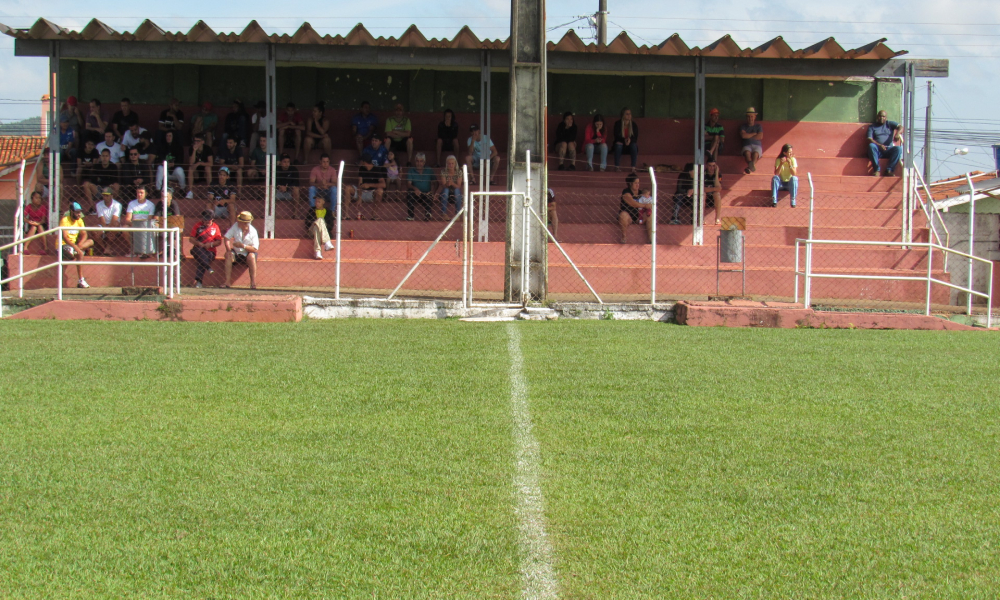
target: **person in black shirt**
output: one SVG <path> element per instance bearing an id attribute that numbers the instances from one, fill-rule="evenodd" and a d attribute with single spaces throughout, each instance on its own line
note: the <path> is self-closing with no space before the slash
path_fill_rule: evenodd
<path id="1" fill-rule="evenodd" d="M 99 163 L 94 164 L 91 168 L 91 181 L 85 181 L 83 185 L 87 199 L 94 200 L 98 193 L 102 190 L 110 187 L 117 194 L 119 190 L 119 170 L 118 166 L 110 162 L 110 151 L 106 149 L 101 152 Z"/>
<path id="2" fill-rule="evenodd" d="M 239 147 L 239 139 L 232 137 L 228 137 L 225 141 L 223 146 L 216 155 L 215 160 L 216 165 L 223 165 L 228 167 L 232 170 L 236 169 L 237 185 L 242 188 L 242 182 L 243 172 L 242 168 L 244 164 L 243 149 Z"/>
<path id="3" fill-rule="evenodd" d="M 639 177 L 636 173 L 630 173 L 626 178 L 626 187 L 622 192 L 620 197 L 619 218 L 619 223 L 621 230 L 621 244 L 627 243 L 627 227 L 633 223 L 645 223 L 650 243 L 653 243 L 652 232 L 652 219 L 648 218 L 642 219 L 642 213 L 649 210 L 649 205 L 639 200 L 647 197 L 645 190 L 641 189 Z"/>
<path id="4" fill-rule="evenodd" d="M 137 147 L 129 150 L 125 162 L 121 164 L 121 170 L 120 175 L 121 183 L 125 186 L 124 193 L 129 198 L 134 197 L 135 189 L 141 186 L 148 186 L 151 182 L 151 177 L 149 165 L 141 161 L 140 149 Z"/>
<path id="5" fill-rule="evenodd" d="M 372 202 L 373 206 L 372 215 L 369 220 L 378 220 L 377 212 L 379 203 L 382 199 L 386 186 L 386 180 L 387 176 L 385 167 L 381 166 L 376 166 L 363 163 L 359 168 L 359 184 L 357 187 L 355 200 L 359 202 L 357 210 L 357 219 L 360 220 L 364 218 L 361 212 L 361 202 Z"/>
<path id="6" fill-rule="evenodd" d="M 179 133 L 184 124 L 184 114 L 180 109 L 180 103 L 176 98 L 172 98 L 167 109 L 161 111 L 158 122 L 158 130 L 163 133 L 169 131 L 173 131 Z"/>
<path id="7" fill-rule="evenodd" d="M 443 151 L 457 155 L 460 154 L 459 130 L 453 110 L 449 108 L 443 112 L 443 121 L 439 123 L 438 127 L 436 147 L 436 163 L 435 168 L 440 168 L 442 163 L 441 158 Z"/>
<path id="8" fill-rule="evenodd" d="M 202 175 L 201 179 L 207 185 L 211 185 L 214 159 L 214 154 L 210 145 L 206 143 L 204 134 L 199 133 L 194 136 L 189 165 L 189 180 L 192 186 L 199 184 L 198 174 L 200 169 Z"/>
<path id="9" fill-rule="evenodd" d="M 139 120 L 138 114 L 131 110 L 131 104 L 129 98 L 123 98 L 120 105 L 121 109 L 115 112 L 110 123 L 110 129 L 115 133 L 116 139 L 120 140 L 129 128 L 134 124 L 138 124 Z"/>
<path id="10" fill-rule="evenodd" d="M 291 165 L 291 157 L 287 154 L 282 154 L 278 165 L 275 170 L 276 200 L 287 201 L 291 201 L 293 214 L 297 218 L 299 207 L 299 173 L 297 169 Z"/>
<path id="11" fill-rule="evenodd" d="M 152 164 L 157 158 L 154 147 L 152 143 L 152 135 L 147 131 L 145 131 L 140 134 L 139 142 L 135 147 L 139 152 L 140 160 L 148 164 Z"/>
<path id="12" fill-rule="evenodd" d="M 178 181 L 181 189 L 186 188 L 186 174 L 181 164 L 183 164 L 184 152 L 183 148 L 173 131 L 167 131 L 161 144 L 156 147 L 155 153 L 158 159 L 157 164 L 157 171 L 155 185 L 157 189 L 163 188 L 163 166 L 162 161 L 167 161 L 167 170 L 169 177 Z"/>
<path id="13" fill-rule="evenodd" d="M 217 172 L 218 184 L 208 186 L 207 191 L 210 198 L 207 208 L 213 211 L 215 218 L 235 218 L 236 214 L 236 188 L 229 183 L 230 171 L 228 167 L 222 166 Z"/>
<path id="14" fill-rule="evenodd" d="M 578 131 L 577 126 L 574 121 L 574 117 L 572 111 L 568 111 L 563 114 L 563 121 L 557 126 L 555 134 L 555 149 L 559 159 L 559 163 L 558 170 L 575 170 L 576 143 Z M 569 162 L 568 166 L 563 164 L 565 158 L 569 158 Z"/>
<path id="15" fill-rule="evenodd" d="M 240 145 L 245 145 L 249 133 L 250 117 L 245 108 L 243 103 L 239 100 L 234 100 L 232 106 L 231 112 L 228 113 L 224 121 L 224 128 L 222 138 L 222 143 L 225 144 L 226 140 L 231 138 L 236 139 Z"/>
<path id="16" fill-rule="evenodd" d="M 694 194 L 694 178 L 695 168 L 693 163 L 687 163 L 682 171 L 678 176 L 674 197 L 673 217 L 669 224 L 674 225 L 680 225 L 685 221 L 691 223 L 693 218 Z M 705 167 L 705 209 L 715 207 L 722 191 L 721 172 L 715 160 L 707 153 Z M 686 212 L 683 222 L 680 217 L 683 208 Z"/>
<path id="17" fill-rule="evenodd" d="M 100 153 L 96 152 L 94 140 L 87 139 L 84 144 L 83 151 L 78 154 L 77 159 L 77 168 L 76 177 L 79 184 L 83 185 L 93 180 L 91 172 L 93 166 L 100 161 Z"/>

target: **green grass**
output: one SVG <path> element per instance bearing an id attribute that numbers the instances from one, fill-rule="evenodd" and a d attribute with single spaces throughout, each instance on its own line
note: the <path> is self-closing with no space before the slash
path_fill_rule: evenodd
<path id="1" fill-rule="evenodd" d="M 294 325 L 6 322 L 0 327 L 0 598 L 119 598 L 123 597 L 274 598 L 518 598 L 521 587 L 513 473 L 513 455 L 506 324 L 394 321 L 310 321 Z M 693 329 L 651 322 L 519 323 L 556 573 L 562 598 L 992 598 L 1000 587 L 1000 409 L 997 402 L 996 336 L 989 333 Z"/>

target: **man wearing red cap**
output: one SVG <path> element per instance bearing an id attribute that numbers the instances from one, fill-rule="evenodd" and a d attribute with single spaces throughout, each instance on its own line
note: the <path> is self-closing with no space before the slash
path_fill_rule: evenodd
<path id="1" fill-rule="evenodd" d="M 718 108 L 713 108 L 709 111 L 708 120 L 704 127 L 704 135 L 707 148 L 707 152 L 714 160 L 718 158 L 718 154 L 722 151 L 725 139 L 724 128 L 720 122 L 720 112 Z"/>
<path id="2" fill-rule="evenodd" d="M 218 124 L 218 117 L 213 111 L 213 106 L 211 102 L 205 101 L 202 106 L 202 111 L 193 116 L 191 134 L 193 136 L 200 133 L 204 135 L 205 144 L 209 146 L 214 146 L 214 133 Z"/>

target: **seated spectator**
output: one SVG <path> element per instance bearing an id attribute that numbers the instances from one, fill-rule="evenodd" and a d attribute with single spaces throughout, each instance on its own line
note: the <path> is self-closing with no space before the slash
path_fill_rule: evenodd
<path id="1" fill-rule="evenodd" d="M 31 193 L 30 202 L 24 208 L 24 239 L 47 231 L 49 214 L 48 206 L 42 203 L 42 193 L 36 190 Z M 41 238 L 44 249 L 44 254 L 48 254 L 48 235 Z M 27 254 L 27 245 L 25 245 L 25 249 Z"/>
<path id="2" fill-rule="evenodd" d="M 152 136 L 148 131 L 144 131 L 140 135 L 139 143 L 134 147 L 140 152 L 140 160 L 149 164 L 155 162 L 157 157 L 155 151 L 152 141 Z"/>
<path id="3" fill-rule="evenodd" d="M 201 213 L 201 220 L 195 223 L 190 232 L 191 254 L 196 261 L 195 278 L 195 288 L 203 288 L 203 277 L 206 272 L 213 272 L 212 265 L 216 257 L 216 248 L 222 244 L 222 236 L 220 228 L 214 221 L 214 213 L 210 210 L 206 210 Z"/>
<path id="4" fill-rule="evenodd" d="M 105 188 L 110 188 L 117 194 L 120 187 L 120 172 L 118 167 L 110 162 L 110 154 L 108 149 L 104 149 L 101 153 L 99 162 L 92 167 L 92 173 L 90 181 L 85 181 L 84 186 L 85 194 L 88 199 L 94 200 L 95 206 L 97 201 L 96 196 Z M 91 210 L 90 214 L 94 214 L 94 210 Z"/>
<path id="5" fill-rule="evenodd" d="M 721 195 L 723 190 L 721 169 L 718 164 L 716 159 L 710 155 L 706 155 L 704 168 L 705 188 L 705 209 L 712 208 L 721 207 Z"/>
<path id="6" fill-rule="evenodd" d="M 718 108 L 713 108 L 709 111 L 708 120 L 704 127 L 704 138 L 708 153 L 713 159 L 717 159 L 719 154 L 723 150 L 725 138 L 724 128 L 720 122 L 720 112 Z"/>
<path id="7" fill-rule="evenodd" d="M 444 168 L 441 171 L 439 177 L 441 208 L 442 217 L 448 219 L 448 210 L 449 198 L 453 201 L 456 207 L 456 211 L 460 210 L 462 206 L 463 194 L 463 175 L 458 166 L 458 161 L 454 155 L 449 155 L 446 159 Z"/>
<path id="8" fill-rule="evenodd" d="M 242 183 L 244 159 L 242 147 L 240 148 L 238 139 L 234 137 L 228 137 L 225 141 L 225 145 L 218 153 L 215 158 L 215 162 L 217 166 L 228 166 L 230 171 L 236 170 L 236 181 L 238 187 L 242 187 Z"/>
<path id="9" fill-rule="evenodd" d="M 160 201 L 154 203 L 155 205 L 154 215 L 158 227 L 166 227 L 168 223 L 164 220 L 164 216 L 168 217 L 181 216 L 181 210 L 174 198 L 173 188 L 168 188 Z"/>
<path id="10" fill-rule="evenodd" d="M 192 118 L 192 125 L 191 132 L 192 136 L 202 134 L 207 145 L 213 148 L 214 142 L 215 131 L 218 125 L 218 117 L 213 111 L 213 107 L 212 103 L 207 101 L 202 104 L 202 110 Z"/>
<path id="11" fill-rule="evenodd" d="M 599 114 L 595 114 L 591 123 L 585 128 L 585 150 L 587 158 L 587 171 L 593 171 L 593 161 L 595 150 L 599 150 L 601 159 L 600 170 L 602 172 L 606 171 L 607 163 L 608 148 L 607 141 L 607 131 L 604 122 L 603 116 Z"/>
<path id="12" fill-rule="evenodd" d="M 778 195 L 780 190 L 786 190 L 790 192 L 790 206 L 795 209 L 796 205 L 798 186 L 797 167 L 797 163 L 792 145 L 786 143 L 782 148 L 781 152 L 775 161 L 775 167 L 771 185 L 772 197 L 772 206 L 776 207 L 778 203 Z"/>
<path id="13" fill-rule="evenodd" d="M 373 203 L 371 220 L 378 220 L 378 206 L 382 199 L 386 186 L 386 170 L 384 166 L 384 161 L 380 162 L 378 158 L 370 158 L 367 163 L 363 157 L 359 172 L 359 182 L 355 189 L 355 200 L 359 202 L 357 209 L 357 219 L 364 219 L 361 210 L 361 203 L 366 202 Z M 377 147 L 383 150 L 380 139 L 376 136 L 371 139 L 371 147 Z"/>
<path id="14" fill-rule="evenodd" d="M 474 124 L 470 126 L 470 136 L 467 141 L 467 148 L 470 150 L 466 156 L 466 164 L 469 169 L 471 180 L 475 183 L 478 165 L 481 160 L 488 159 L 490 162 L 490 184 L 495 186 L 496 174 L 499 169 L 499 154 L 493 142 L 488 138 L 484 139 L 478 125 Z"/>
<path id="15" fill-rule="evenodd" d="M 77 146 L 77 131 L 69 126 L 69 117 L 60 117 L 59 128 L 60 126 L 60 160 L 64 163 L 70 163 L 76 160 Z"/>
<path id="16" fill-rule="evenodd" d="M 294 157 L 294 161 L 302 161 L 302 138 L 305 127 L 304 122 L 294 103 L 289 102 L 286 106 L 284 111 L 278 115 L 277 126 L 276 126 L 278 137 L 278 151 L 282 152 L 292 144 L 295 150 Z"/>
<path id="17" fill-rule="evenodd" d="M 291 165 L 291 157 L 287 154 L 282 154 L 278 165 L 275 170 L 275 196 L 276 200 L 285 201 L 291 201 L 293 208 L 293 219 L 297 216 L 299 208 L 299 188 L 300 182 L 298 169 Z"/>
<path id="18" fill-rule="evenodd" d="M 360 165 L 364 166 L 367 165 L 367 168 L 385 166 L 388 159 L 388 150 L 382 144 L 382 140 L 377 135 L 371 138 L 369 146 L 361 153 Z"/>
<path id="19" fill-rule="evenodd" d="M 402 181 L 400 176 L 401 170 L 395 156 L 394 151 L 389 151 L 387 154 L 387 158 L 384 166 L 386 170 L 387 189 L 391 189 L 400 190 L 402 185 Z"/>
<path id="20" fill-rule="evenodd" d="M 460 153 L 459 133 L 459 129 L 453 110 L 449 108 L 443 112 L 443 120 L 439 123 L 438 128 L 436 147 L 436 159 L 435 168 L 440 168 L 442 163 L 441 157 L 443 152 L 455 153 L 456 154 Z"/>
<path id="21" fill-rule="evenodd" d="M 97 227 L 106 228 L 117 228 L 121 226 L 122 208 L 121 204 L 113 199 L 113 188 L 107 187 L 102 192 L 102 201 L 96 204 Z M 115 256 L 115 250 L 124 250 L 128 246 L 121 231 L 100 231 L 94 233 L 93 237 L 96 253 L 106 256 Z"/>
<path id="22" fill-rule="evenodd" d="M 624 151 L 627 149 L 631 157 L 631 164 L 633 174 L 637 164 L 638 152 L 638 148 L 637 144 L 639 133 L 637 124 L 633 120 L 631 110 L 627 107 L 622 109 L 620 118 L 615 124 L 613 129 L 614 145 L 614 160 L 616 172 L 621 172 L 620 165 L 621 157 Z"/>
<path id="23" fill-rule="evenodd" d="M 404 105 L 397 103 L 392 117 L 387 118 L 385 129 L 385 144 L 388 150 L 395 153 L 401 157 L 400 164 L 409 164 L 410 159 L 413 155 L 412 121 L 404 114 Z"/>
<path id="24" fill-rule="evenodd" d="M 63 244 L 62 248 L 63 260 L 75 262 L 78 278 L 77 288 L 90 288 L 84 277 L 81 264 L 86 251 L 93 246 L 93 242 L 84 229 L 85 225 L 83 217 L 83 210 L 79 203 L 72 202 L 69 213 L 61 218 L 58 226 L 70 228 L 62 230 Z"/>
<path id="25" fill-rule="evenodd" d="M 333 206 L 336 201 L 336 195 L 338 191 L 336 186 L 337 172 L 330 164 L 330 157 L 325 153 L 321 155 L 320 164 L 311 170 L 310 175 L 308 198 L 310 207 L 314 208 L 316 204 L 314 200 L 318 197 L 322 197 L 326 199 L 329 206 Z"/>
<path id="26" fill-rule="evenodd" d="M 122 98 L 120 105 L 120 110 L 115 112 L 111 121 L 111 129 L 114 134 L 114 140 L 121 140 L 125 132 L 131 127 L 133 123 L 137 124 L 139 120 L 138 114 L 131 110 L 131 104 L 129 98 Z"/>
<path id="27" fill-rule="evenodd" d="M 324 197 L 316 197 L 316 206 L 308 211 L 305 221 L 306 235 L 314 240 L 314 251 L 316 260 L 323 260 L 323 250 L 333 250 L 334 246 L 328 233 L 335 227 L 335 213 L 332 209 L 328 209 Z"/>
<path id="28" fill-rule="evenodd" d="M 681 210 L 685 210 L 685 219 L 687 223 L 693 222 L 695 169 L 694 163 L 687 163 L 682 171 L 678 176 L 674 197 L 673 216 L 670 225 L 682 225 Z M 706 155 L 705 172 L 705 209 L 716 207 L 722 191 L 721 173 L 717 163 L 711 156 Z"/>
<path id="29" fill-rule="evenodd" d="M 224 241 L 226 248 L 225 279 L 224 288 L 231 288 L 231 274 L 233 264 L 247 264 L 249 271 L 251 289 L 256 289 L 257 256 L 260 246 L 258 234 L 256 230 L 251 224 L 253 217 L 249 211 L 242 211 L 237 217 L 236 221 L 225 234 Z"/>
<path id="30" fill-rule="evenodd" d="M 325 117 L 325 102 L 318 102 L 312 109 L 312 113 L 306 124 L 306 133 L 304 141 L 304 152 L 307 159 L 309 154 L 314 146 L 321 145 L 325 154 L 330 154 L 332 151 L 332 144 L 329 132 L 329 123 Z"/>
<path id="31" fill-rule="evenodd" d="M 199 133 L 194 136 L 189 165 L 189 180 L 193 186 L 203 181 L 207 185 L 211 185 L 214 159 L 214 155 L 210 145 L 206 143 L 205 134 Z M 199 180 L 199 171 L 202 177 Z"/>
<path id="32" fill-rule="evenodd" d="M 184 152 L 179 140 L 175 139 L 175 131 L 165 131 L 163 134 L 163 141 L 155 151 L 158 158 L 155 185 L 157 190 L 163 189 L 163 182 L 164 174 L 162 161 L 167 161 L 167 170 L 170 179 L 177 181 L 181 189 L 186 188 L 186 176 L 185 171 L 182 165 Z"/>
<path id="33" fill-rule="evenodd" d="M 60 121 L 64 118 L 67 120 L 69 129 L 73 130 L 76 134 L 78 142 L 82 144 L 82 137 L 81 133 L 86 122 L 85 118 L 78 104 L 78 100 L 76 96 L 70 96 L 61 104 L 59 115 Z"/>
<path id="34" fill-rule="evenodd" d="M 125 150 L 138 146 L 140 143 L 142 133 L 145 133 L 147 130 L 143 128 L 136 121 L 127 131 L 120 141 Z"/>
<path id="35" fill-rule="evenodd" d="M 110 162 L 116 165 L 120 162 L 125 154 L 125 150 L 123 146 L 116 142 L 115 134 L 110 131 L 106 131 L 104 135 L 104 141 L 96 145 L 95 149 L 99 154 L 106 150 L 109 152 Z"/>
<path id="36" fill-rule="evenodd" d="M 621 238 L 620 243 L 625 244 L 627 240 L 627 227 L 633 223 L 645 224 L 650 244 L 653 243 L 652 230 L 652 219 L 642 217 L 640 211 L 648 210 L 648 203 L 639 200 L 648 195 L 646 191 L 640 188 L 639 176 L 631 172 L 626 178 L 626 187 L 622 192 L 620 197 L 619 218 L 619 223 L 621 230 Z"/>
<path id="37" fill-rule="evenodd" d="M 746 114 L 746 123 L 740 126 L 740 134 L 743 141 L 742 153 L 747 164 L 744 173 L 749 174 L 755 171 L 755 164 L 762 154 L 762 142 L 763 136 L 761 123 L 756 123 L 757 114 L 754 107 L 748 107 Z"/>
<path id="38" fill-rule="evenodd" d="M 222 143 L 224 146 L 229 138 L 236 139 L 240 146 L 245 146 L 250 130 L 250 117 L 243 104 L 240 100 L 234 100 L 230 112 L 226 117 L 223 126 Z"/>
<path id="39" fill-rule="evenodd" d="M 415 217 L 414 213 L 415 205 L 419 204 L 424 212 L 424 220 L 428 221 L 431 217 L 432 200 L 435 189 L 435 176 L 433 170 L 425 166 L 426 158 L 424 152 L 418 152 L 414 158 L 414 167 L 407 171 L 407 194 L 406 198 L 407 210 L 407 221 L 413 221 Z"/>
<path id="40" fill-rule="evenodd" d="M 136 191 L 136 198 L 129 203 L 125 213 L 124 227 L 151 227 L 156 209 L 155 204 L 147 198 L 145 187 L 138 187 Z M 156 253 L 156 235 L 152 232 L 138 232 L 132 232 L 131 238 L 132 242 L 132 254 L 141 259 L 145 259 Z"/>
<path id="41" fill-rule="evenodd" d="M 96 151 L 94 142 L 90 139 L 86 139 L 83 146 L 83 151 L 78 154 L 76 162 L 77 166 L 76 177 L 79 184 L 84 185 L 93 179 L 92 174 L 92 169 L 94 165 L 100 162 L 100 153 Z"/>
<path id="42" fill-rule="evenodd" d="M 575 170 L 576 142 L 578 132 L 578 128 L 574 120 L 574 114 L 570 111 L 566 111 L 563 115 L 563 119 L 557 126 L 555 134 L 555 147 L 556 153 L 559 159 L 558 164 L 558 170 Z M 563 163 L 566 158 L 570 159 L 568 165 Z"/>
<path id="43" fill-rule="evenodd" d="M 177 98 L 171 98 L 168 108 L 162 111 L 159 116 L 158 125 L 159 137 L 161 141 L 165 136 L 166 132 L 174 132 L 176 138 L 179 143 L 181 134 L 184 123 L 184 114 L 180 108 L 180 104 Z"/>
<path id="44" fill-rule="evenodd" d="M 103 118 L 101 112 L 101 101 L 95 98 L 89 102 L 89 113 L 86 117 L 84 139 L 92 141 L 94 145 L 100 143 L 104 138 L 104 133 L 108 128 L 108 124 Z"/>
<path id="45" fill-rule="evenodd" d="M 556 199 L 555 193 L 551 188 L 547 188 L 547 208 L 548 222 L 551 228 L 553 238 L 558 239 L 558 221 Z"/>
<path id="46" fill-rule="evenodd" d="M 888 121 L 886 110 L 882 110 L 877 113 L 876 122 L 868 127 L 867 138 L 869 146 L 869 159 L 872 165 L 872 176 L 876 177 L 880 176 L 880 158 L 887 158 L 888 160 L 885 176 L 894 176 L 896 168 L 902 157 L 902 144 L 894 145 L 897 138 L 901 139 L 904 128 L 899 123 Z"/>
<path id="47" fill-rule="evenodd" d="M 254 181 L 258 179 L 265 180 L 267 163 L 267 138 L 263 135 L 257 136 L 257 144 L 253 148 L 249 155 L 248 167 L 246 171 L 247 177 L 250 181 Z"/>
<path id="48" fill-rule="evenodd" d="M 212 210 L 215 218 L 221 218 L 230 219 L 232 215 L 236 215 L 236 190 L 229 184 L 230 171 L 228 167 L 224 166 L 219 168 L 217 175 L 218 184 L 208 186 L 207 192 L 209 193 L 211 199 L 208 208 Z"/>
<path id="49" fill-rule="evenodd" d="M 363 101 L 360 108 L 360 113 L 354 116 L 351 123 L 351 130 L 355 138 L 356 148 L 360 158 L 364 150 L 369 144 L 369 140 L 377 133 L 378 123 L 378 119 L 375 115 L 371 114 L 369 101 Z"/>
<path id="50" fill-rule="evenodd" d="M 150 166 L 141 160 L 141 156 L 139 146 L 128 150 L 127 161 L 121 165 L 120 176 L 120 182 L 125 188 L 123 191 L 125 197 L 133 197 L 135 190 L 139 187 L 144 187 L 152 184 L 152 178 Z"/>
<path id="51" fill-rule="evenodd" d="M 254 149 L 258 148 L 258 138 L 267 136 L 270 120 L 267 114 L 266 103 L 262 100 L 255 105 L 256 110 L 252 116 L 250 125 L 251 133 L 249 148 Z"/>

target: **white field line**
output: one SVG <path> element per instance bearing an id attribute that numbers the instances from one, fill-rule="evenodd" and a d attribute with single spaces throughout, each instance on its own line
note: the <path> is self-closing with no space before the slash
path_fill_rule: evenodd
<path id="1" fill-rule="evenodd" d="M 511 360 L 510 375 L 513 428 L 516 457 L 514 479 L 516 498 L 516 511 L 519 529 L 519 546 L 521 551 L 522 597 L 526 600 L 545 600 L 558 598 L 558 587 L 553 566 L 553 552 L 547 537 L 543 495 L 539 485 L 540 457 L 539 445 L 533 434 L 526 382 L 523 371 L 523 361 L 520 345 L 520 335 L 516 324 L 510 323 L 507 327 L 509 352 Z"/>

